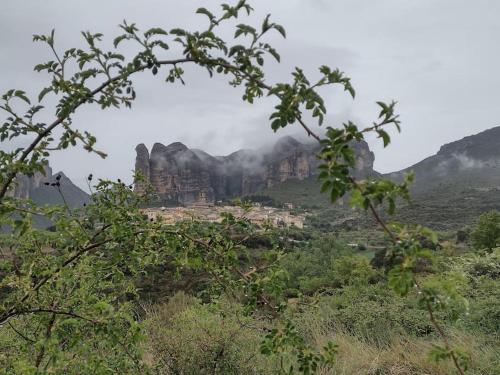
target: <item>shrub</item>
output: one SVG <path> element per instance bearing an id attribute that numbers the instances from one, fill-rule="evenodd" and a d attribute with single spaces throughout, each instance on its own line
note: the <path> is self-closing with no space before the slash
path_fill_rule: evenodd
<path id="1" fill-rule="evenodd" d="M 160 374 L 201 374 L 205 373 L 218 374 L 260 374 L 273 373 L 273 368 L 272 360 L 260 354 L 259 345 L 262 339 L 258 322 L 250 318 L 241 316 L 239 307 L 225 302 L 220 310 L 208 305 L 202 304 L 194 298 L 181 294 L 177 294 L 165 304 L 155 306 L 148 311 L 147 318 L 145 322 L 148 339 L 148 348 L 151 366 Z"/>
<path id="2" fill-rule="evenodd" d="M 358 284 L 367 285 L 370 281 L 375 279 L 377 273 L 370 264 L 369 260 L 365 257 L 357 255 L 353 255 L 349 256 L 343 256 L 332 261 L 331 273 L 335 284 L 342 286 L 353 285 L 360 285 Z"/>
<path id="3" fill-rule="evenodd" d="M 360 287 L 356 285 L 346 287 L 331 296 L 321 298 L 318 306 L 308 309 L 297 318 L 297 326 L 301 328 L 303 336 L 311 338 L 315 333 L 328 334 L 333 334 L 338 331 L 355 336 L 362 340 L 382 347 L 389 344 L 395 335 L 408 334 L 416 336 L 426 335 L 433 330 L 424 312 L 412 305 L 406 300 L 397 296 L 382 284 Z"/>
<path id="4" fill-rule="evenodd" d="M 490 254 L 486 254 L 483 256 L 475 256 L 471 258 L 463 258 L 463 269 L 469 276 L 474 277 L 484 276 L 488 278 L 495 279 L 500 279 L 500 251 L 497 251 Z"/>
<path id="5" fill-rule="evenodd" d="M 468 329 L 477 330 L 489 335 L 493 341 L 500 341 L 500 250 L 497 250 L 490 254 L 476 255 L 469 257 L 462 257 L 458 258 L 455 267 L 466 275 L 469 281 L 469 284 L 465 293 L 470 302 L 469 307 L 469 312 L 463 319 L 463 323 Z"/>
<path id="6" fill-rule="evenodd" d="M 497 246 L 500 240 L 500 213 L 496 211 L 492 211 L 485 213 L 480 216 L 477 224 L 473 230 L 471 234 L 472 242 L 476 249 L 487 249 L 491 250 Z"/>
<path id="7" fill-rule="evenodd" d="M 467 328 L 474 330 L 478 330 L 488 335 L 492 341 L 500 342 L 500 282 L 496 280 L 490 280 L 483 278 L 480 282 L 471 284 L 469 295 L 471 301 L 470 305 L 469 312 L 463 320 Z"/>
<path id="8" fill-rule="evenodd" d="M 343 255 L 349 254 L 353 251 L 334 236 L 322 236 L 311 241 L 307 246 L 288 253 L 281 261 L 282 266 L 286 269 L 289 274 L 289 289 L 295 289 L 307 294 L 312 294 L 321 289 L 334 286 L 331 271 L 332 260 Z"/>

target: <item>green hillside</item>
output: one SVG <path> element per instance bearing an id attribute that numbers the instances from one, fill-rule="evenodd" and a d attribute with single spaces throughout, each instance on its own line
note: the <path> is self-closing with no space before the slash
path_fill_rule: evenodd
<path id="1" fill-rule="evenodd" d="M 450 185 L 443 184 L 421 192 L 415 192 L 410 203 L 403 203 L 393 220 L 419 224 L 427 226 L 437 230 L 456 230 L 472 225 L 480 214 L 495 209 L 500 210 L 500 188 L 487 188 L 460 186 L 460 184 Z M 310 210 L 311 214 L 308 220 L 309 224 L 319 229 L 328 230 L 335 228 L 344 228 L 349 229 L 371 227 L 374 223 L 371 217 L 366 217 L 365 213 L 361 213 L 350 208 L 345 199 L 343 204 L 332 206 L 325 194 L 321 194 L 319 184 L 315 178 L 303 180 L 289 180 L 264 190 L 262 194 L 271 198 L 278 204 L 291 203 L 298 209 Z"/>

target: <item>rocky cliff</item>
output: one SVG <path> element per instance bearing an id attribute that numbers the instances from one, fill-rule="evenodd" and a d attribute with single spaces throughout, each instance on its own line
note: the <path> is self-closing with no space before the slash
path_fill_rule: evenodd
<path id="1" fill-rule="evenodd" d="M 213 203 L 215 201 L 254 194 L 283 182 L 293 179 L 304 180 L 316 174 L 318 163 L 316 156 L 318 149 L 317 144 L 304 144 L 291 137 L 283 137 L 270 149 L 248 150 L 240 150 L 226 156 L 212 156 L 201 150 L 191 149 L 178 142 L 165 146 L 157 142 L 149 153 L 144 143 L 136 146 L 136 171 L 141 173 L 145 181 L 136 180 L 135 191 L 144 192 L 145 182 L 149 183 L 158 197 L 158 203 L 164 205 L 181 205 Z M 358 158 L 358 173 L 364 175 L 373 174 L 374 156 L 365 142 L 358 142 L 354 145 Z"/>
<path id="2" fill-rule="evenodd" d="M 19 175 L 15 177 L 13 188 L 8 194 L 10 196 L 23 199 L 31 199 L 39 205 L 51 204 L 60 204 L 64 203 L 61 194 L 62 193 L 66 201 L 70 207 L 80 207 L 89 200 L 89 195 L 72 183 L 72 181 L 61 172 L 53 174 L 51 166 L 47 165 L 44 169 L 44 173 L 36 172 L 33 176 Z M 61 176 L 59 180 L 61 193 L 56 189 L 52 186 L 45 184 L 55 182 L 56 176 Z"/>

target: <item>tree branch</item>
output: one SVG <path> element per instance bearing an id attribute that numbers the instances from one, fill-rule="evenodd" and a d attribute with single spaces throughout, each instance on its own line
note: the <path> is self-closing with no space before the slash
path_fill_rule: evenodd
<path id="1" fill-rule="evenodd" d="M 92 98 L 113 83 L 126 78 L 138 72 L 145 70 L 149 65 L 143 64 L 132 71 L 128 73 L 115 76 L 115 77 L 104 82 L 92 91 L 86 96 L 77 101 L 77 102 L 68 113 L 66 116 L 59 117 L 46 128 L 38 134 L 36 138 L 32 142 L 23 152 L 18 160 L 18 163 L 24 161 L 44 138 L 48 136 L 54 129 L 62 123 L 78 108 L 87 101 Z M 4 197 L 17 172 L 13 171 L 5 175 L 5 180 L 0 188 L 0 203 Z M 169 60 L 162 60 L 157 63 L 161 65 L 172 65 L 190 62 L 195 62 L 195 60 L 190 58 L 179 58 L 181 59 Z"/>

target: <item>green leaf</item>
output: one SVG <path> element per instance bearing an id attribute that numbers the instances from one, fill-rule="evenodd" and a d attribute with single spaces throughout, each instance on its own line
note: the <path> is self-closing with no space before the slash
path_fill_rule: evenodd
<path id="1" fill-rule="evenodd" d="M 205 8 L 203 7 L 199 8 L 196 11 L 197 14 L 203 14 L 207 16 L 210 20 L 213 20 L 215 17 L 212 13 Z"/>
<path id="2" fill-rule="evenodd" d="M 384 130 L 382 129 L 378 129 L 377 132 L 379 138 L 382 138 L 384 147 L 386 147 L 390 142 L 390 137 L 388 133 Z"/>
<path id="3" fill-rule="evenodd" d="M 363 207 L 364 198 L 360 190 L 356 189 L 351 192 L 350 201 L 350 205 L 356 207 Z"/>
<path id="4" fill-rule="evenodd" d="M 170 34 L 176 35 L 179 36 L 183 36 L 187 35 L 186 31 L 182 29 L 178 28 L 177 28 L 170 30 Z"/>
<path id="5" fill-rule="evenodd" d="M 284 37 L 282 38 L 286 38 L 286 32 L 283 26 L 276 24 L 275 23 L 274 28 Z"/>
<path id="6" fill-rule="evenodd" d="M 321 193 L 324 193 L 325 192 L 331 187 L 332 183 L 332 182 L 328 180 L 324 182 L 323 183 L 321 187 Z"/>
<path id="7" fill-rule="evenodd" d="M 237 52 L 241 51 L 245 49 L 245 47 L 241 45 L 235 45 L 229 49 L 228 56 L 230 57 L 237 53 Z"/>
<path id="8" fill-rule="evenodd" d="M 153 35 L 168 35 L 168 34 L 164 29 L 157 27 L 153 28 L 152 28 L 146 31 L 144 34 L 145 37 L 148 38 Z"/>
<path id="9" fill-rule="evenodd" d="M 262 24 L 262 29 L 261 29 L 262 34 L 263 34 L 269 30 L 271 26 L 269 23 L 269 19 L 271 15 L 269 14 L 268 13 L 264 20 Z"/>
<path id="10" fill-rule="evenodd" d="M 346 85 L 345 87 L 345 91 L 346 89 L 350 94 L 353 99 L 355 98 L 356 94 L 355 89 L 350 85 Z"/>
<path id="11" fill-rule="evenodd" d="M 38 96 L 38 101 L 41 102 L 45 95 L 50 92 L 53 91 L 52 87 L 47 87 L 43 89 L 42 89 Z"/>
<path id="12" fill-rule="evenodd" d="M 126 35 L 121 35 L 117 37 L 116 37 L 113 42 L 114 47 L 117 48 L 118 45 L 124 40 L 128 38 L 128 36 Z"/>
<path id="13" fill-rule="evenodd" d="M 339 192 L 333 185 L 333 187 L 330 193 L 330 200 L 331 202 L 335 202 L 339 197 Z"/>
<path id="14" fill-rule="evenodd" d="M 379 118 L 383 117 L 389 110 L 389 108 L 384 102 L 378 101 L 375 103 L 380 106 L 382 108 L 380 113 L 379 114 Z"/>
<path id="15" fill-rule="evenodd" d="M 26 96 L 24 91 L 20 90 L 16 90 L 13 95 L 24 101 L 28 104 L 31 104 L 29 99 Z"/>
<path id="16" fill-rule="evenodd" d="M 273 48 L 269 47 L 268 50 L 269 53 L 279 62 L 280 62 L 280 56 L 277 51 Z"/>
<path id="17" fill-rule="evenodd" d="M 390 287 L 397 293 L 402 296 L 406 296 L 410 290 L 414 285 L 414 279 L 413 275 L 410 270 L 400 267 L 402 266 L 397 266 L 389 271 L 389 280 L 388 282 Z"/>

